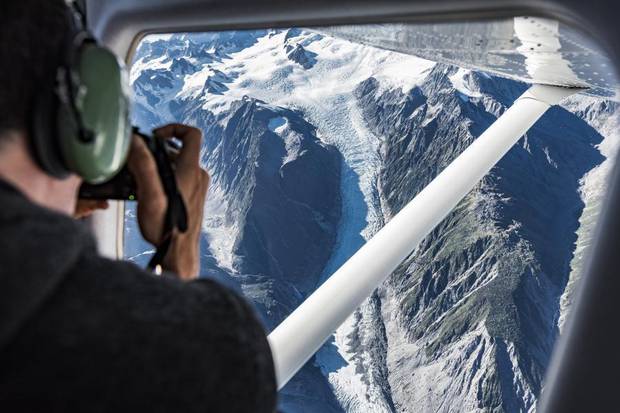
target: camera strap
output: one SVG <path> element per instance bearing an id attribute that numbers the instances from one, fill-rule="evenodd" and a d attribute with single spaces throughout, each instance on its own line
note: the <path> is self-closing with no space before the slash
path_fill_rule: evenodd
<path id="1" fill-rule="evenodd" d="M 178 190 L 177 184 L 174 172 L 166 150 L 164 142 L 160 139 L 155 138 L 154 141 L 155 148 L 154 155 L 161 181 L 168 201 L 164 221 L 162 232 L 162 240 L 158 246 L 155 253 L 147 265 L 148 269 L 155 272 L 158 266 L 161 266 L 163 260 L 169 250 L 174 232 L 176 230 L 182 233 L 187 230 L 187 212 L 185 204 L 181 195 Z"/>

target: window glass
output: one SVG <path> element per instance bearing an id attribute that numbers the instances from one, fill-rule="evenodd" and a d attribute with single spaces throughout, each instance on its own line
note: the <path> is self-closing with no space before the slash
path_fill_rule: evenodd
<path id="1" fill-rule="evenodd" d="M 618 143 L 617 104 L 609 90 L 610 72 L 591 68 L 599 54 L 582 60 L 582 73 L 570 61 L 557 72 L 546 75 L 523 50 L 541 48 L 550 53 L 571 46 L 523 30 L 525 19 L 510 22 L 509 34 L 502 25 L 469 25 L 465 37 L 458 25 L 412 29 L 402 25 L 239 31 L 146 36 L 137 49 L 131 71 L 134 96 L 133 120 L 144 132 L 171 121 L 198 126 L 204 133 L 201 161 L 213 178 L 205 209 L 201 249 L 201 273 L 218 279 L 251 299 L 269 331 L 274 328 L 510 106 L 528 85 L 521 80 L 536 76 L 560 77 L 573 86 L 587 81 L 595 92 L 573 95 L 549 111 L 412 254 L 341 327 L 279 395 L 283 412 L 528 411 L 534 408 L 554 344 L 561 331 L 599 211 Z M 154 250 L 141 239 L 135 219 L 135 204 L 126 203 L 124 250 L 126 257 L 144 266 Z M 542 32 L 558 31 L 557 25 L 542 20 Z M 428 39 L 421 48 L 414 37 L 423 35 Z"/>

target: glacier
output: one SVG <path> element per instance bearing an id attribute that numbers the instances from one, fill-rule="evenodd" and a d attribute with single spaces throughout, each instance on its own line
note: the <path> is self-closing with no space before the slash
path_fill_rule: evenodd
<path id="1" fill-rule="evenodd" d="M 527 88 L 525 84 L 335 38 L 309 29 L 283 29 L 147 36 L 137 49 L 130 75 L 134 90 L 134 122 L 144 130 L 172 121 L 194 124 L 205 132 L 201 160 L 213 177 L 205 209 L 201 247 L 203 275 L 216 278 L 251 299 L 269 331 L 280 322 L 487 127 Z M 534 410 L 551 353 L 566 317 L 593 232 L 618 144 L 617 102 L 577 95 L 550 110 L 365 303 L 352 315 L 280 393 L 281 412 L 513 412 Z M 153 249 L 140 238 L 133 206 L 127 207 L 125 223 L 125 256 L 141 264 L 146 262 Z"/>

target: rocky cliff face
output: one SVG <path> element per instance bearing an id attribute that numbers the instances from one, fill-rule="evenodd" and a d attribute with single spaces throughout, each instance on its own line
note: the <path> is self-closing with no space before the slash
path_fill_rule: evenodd
<path id="1" fill-rule="evenodd" d="M 272 329 L 493 122 L 525 90 L 526 85 L 343 41 L 303 30 L 239 32 L 171 36 L 145 41 L 138 51 L 131 75 L 136 94 L 135 121 L 146 129 L 171 120 L 196 124 L 205 134 L 201 160 L 214 177 L 205 211 L 202 270 L 205 275 L 215 277 L 248 296 L 256 305 L 268 329 Z M 588 193 L 602 193 L 609 164 L 597 146 L 611 147 L 613 130 L 607 121 L 617 105 L 575 97 L 565 106 L 580 116 L 557 106 L 549 111 L 373 295 L 345 323 L 281 393 L 281 409 L 286 412 L 528 411 L 534 408 L 569 294 L 569 276 L 576 266 L 575 245 L 586 246 L 592 223 L 582 213 L 595 208 Z M 131 208 L 127 211 L 126 254 L 143 263 L 151 252 L 139 239 Z"/>
<path id="2" fill-rule="evenodd" d="M 382 289 L 382 309 L 390 315 L 387 328 L 389 379 L 398 411 L 433 411 L 442 406 L 447 410 L 473 410 L 522 411 L 530 409 L 540 391 L 544 374 L 558 331 L 559 298 L 567 283 L 579 219 L 584 205 L 579 195 L 579 179 L 604 159 L 595 147 L 603 138 L 582 120 L 558 107 L 550 110 L 420 246 L 394 274 Z M 355 91 L 370 127 L 379 136 L 384 136 L 379 188 L 386 218 L 392 216 L 492 123 L 515 98 L 524 91 L 524 85 L 471 73 L 464 78 L 469 94 L 451 88 L 450 77 L 455 75 L 454 69 L 437 65 L 425 82 L 407 95 L 392 91 L 377 95 L 377 82 L 370 78 Z M 397 335 L 412 348 L 391 350 L 390 340 Z"/>

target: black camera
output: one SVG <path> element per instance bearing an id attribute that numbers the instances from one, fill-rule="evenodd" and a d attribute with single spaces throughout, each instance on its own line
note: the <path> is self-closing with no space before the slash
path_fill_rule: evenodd
<path id="1" fill-rule="evenodd" d="M 104 183 L 95 185 L 86 183 L 82 184 L 79 191 L 79 198 L 82 199 L 109 200 L 137 200 L 136 187 L 136 183 L 127 166 L 124 166 L 112 179 Z"/>
<path id="2" fill-rule="evenodd" d="M 156 252 L 151 259 L 147 267 L 151 270 L 155 270 L 162 262 L 170 246 L 173 232 L 177 230 L 184 233 L 187 229 L 187 212 L 184 201 L 177 187 L 174 162 L 172 160 L 181 148 L 174 139 L 165 140 L 159 139 L 141 133 L 134 126 L 133 133 L 139 135 L 145 142 L 155 160 L 162 186 L 168 200 L 164 218 L 162 242 L 157 247 Z M 136 182 L 126 164 L 116 176 L 107 182 L 95 185 L 85 183 L 80 187 L 79 198 L 83 199 L 110 200 L 137 200 Z"/>
<path id="3" fill-rule="evenodd" d="M 113 178 L 106 182 L 96 185 L 85 183 L 80 186 L 79 195 L 79 199 L 108 200 L 137 200 L 136 181 L 126 164 Z M 144 141 L 154 157 L 157 164 L 158 170 L 163 183 L 170 179 L 174 179 L 174 166 L 170 160 L 171 156 L 177 153 L 180 148 L 173 140 L 163 141 L 142 133 L 134 126 L 133 134 L 140 136 Z"/>

